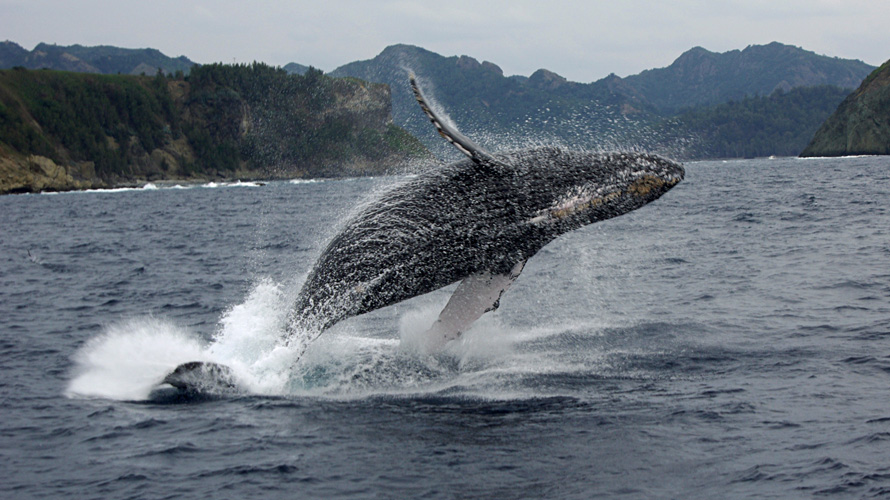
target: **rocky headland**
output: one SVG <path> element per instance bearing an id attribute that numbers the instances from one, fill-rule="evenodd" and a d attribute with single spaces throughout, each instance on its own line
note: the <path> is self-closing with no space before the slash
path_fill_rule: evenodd
<path id="1" fill-rule="evenodd" d="M 390 87 L 349 78 L 331 78 L 314 69 L 301 76 L 261 64 L 245 65 L 207 65 L 194 68 L 188 76 L 156 76 L 104 75 L 18 68 L 0 71 L 0 193 L 31 192 L 113 187 L 159 180 L 216 180 L 354 176 L 386 173 L 430 154 L 416 139 L 392 123 Z"/>
<path id="2" fill-rule="evenodd" d="M 887 61 L 868 76 L 855 91 L 844 100 L 816 133 L 811 142 L 800 155 L 805 157 L 824 156 L 868 155 L 890 155 L 890 61 Z"/>

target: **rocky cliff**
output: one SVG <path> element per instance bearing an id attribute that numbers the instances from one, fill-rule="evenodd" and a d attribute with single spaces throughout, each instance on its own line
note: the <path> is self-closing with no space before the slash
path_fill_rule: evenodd
<path id="1" fill-rule="evenodd" d="M 800 156 L 836 156 L 868 154 L 873 155 L 890 155 L 890 62 L 889 60 L 867 77 L 858 88 L 844 100 L 816 133 L 811 142 Z"/>

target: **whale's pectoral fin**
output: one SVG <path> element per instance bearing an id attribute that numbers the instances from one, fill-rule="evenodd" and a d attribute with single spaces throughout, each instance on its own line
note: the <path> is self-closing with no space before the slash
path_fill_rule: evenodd
<path id="1" fill-rule="evenodd" d="M 521 261 L 513 266 L 509 272 L 502 274 L 494 274 L 490 272 L 482 272 L 467 277 L 459 285 L 440 314 L 437 320 L 425 334 L 427 350 L 431 352 L 439 350 L 448 342 L 456 339 L 486 312 L 498 309 L 500 298 L 519 275 L 525 265 L 525 261 Z"/>
<path id="2" fill-rule="evenodd" d="M 231 368 L 217 363 L 198 361 L 194 361 L 181 364 L 163 379 L 162 383 L 167 383 L 182 391 L 206 394 L 217 394 L 237 392 L 236 378 Z"/>
<path id="3" fill-rule="evenodd" d="M 409 78 L 412 89 L 416 99 L 423 111 L 428 117 L 435 127 L 440 135 L 475 162 L 478 165 L 487 167 L 498 165 L 503 165 L 484 149 L 462 134 L 435 113 L 432 108 L 427 102 L 420 89 L 413 74 Z"/>

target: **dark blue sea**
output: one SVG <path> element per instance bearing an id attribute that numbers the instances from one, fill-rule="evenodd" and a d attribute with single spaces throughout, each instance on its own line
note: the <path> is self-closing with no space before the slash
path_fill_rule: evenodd
<path id="1" fill-rule="evenodd" d="M 413 338 L 433 322 L 453 287 L 343 322 L 321 335 L 292 370 L 275 345 L 291 301 L 322 247 L 354 210 L 402 177 L 292 183 L 150 186 L 146 189 L 0 196 L 0 498 L 122 499 L 199 498 L 826 498 L 890 497 L 890 157 L 863 158 L 756 160 L 688 163 L 686 180 L 659 200 L 635 212 L 564 235 L 531 259 L 496 311 L 484 317 L 444 354 L 426 357 L 409 348 Z M 214 397 L 181 397 L 156 385 L 174 365 L 194 359 L 223 360 L 249 380 L 250 393 Z"/>

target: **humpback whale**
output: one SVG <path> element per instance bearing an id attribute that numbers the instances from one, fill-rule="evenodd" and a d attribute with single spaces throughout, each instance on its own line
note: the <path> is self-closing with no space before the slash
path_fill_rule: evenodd
<path id="1" fill-rule="evenodd" d="M 412 74 L 409 81 L 417 101 L 440 135 L 468 158 L 424 173 L 391 189 L 359 211 L 327 245 L 312 268 L 288 316 L 283 344 L 301 355 L 313 339 L 340 321 L 460 282 L 427 334 L 427 348 L 432 352 L 455 340 L 486 312 L 497 309 L 501 297 L 520 274 L 527 260 L 552 240 L 569 231 L 630 212 L 660 197 L 685 177 L 681 164 L 652 154 L 629 152 L 589 152 L 546 147 L 491 154 L 439 117 L 430 106 Z M 230 388 L 234 381 L 230 368 L 210 362 L 189 362 L 178 367 L 163 381 L 181 389 Z"/>

